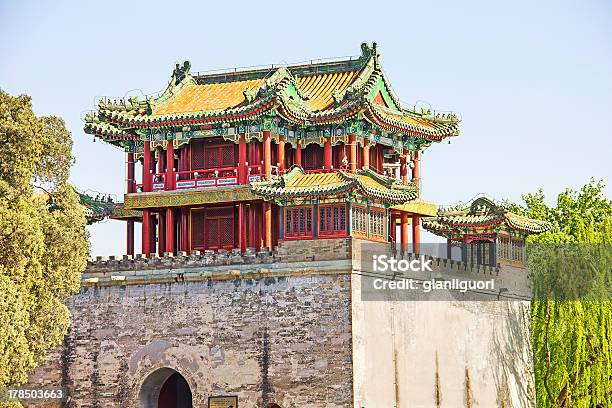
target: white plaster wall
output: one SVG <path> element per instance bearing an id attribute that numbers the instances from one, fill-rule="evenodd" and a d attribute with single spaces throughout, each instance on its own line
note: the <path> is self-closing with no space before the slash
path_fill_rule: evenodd
<path id="1" fill-rule="evenodd" d="M 370 301 L 362 299 L 362 285 L 372 285 L 373 276 L 354 267 L 351 283 L 353 335 L 354 407 L 368 408 L 503 407 L 535 407 L 531 344 L 529 330 L 529 301 L 497 300 L 495 296 L 484 294 L 472 294 L 471 298 L 484 300 L 457 301 L 454 294 L 448 294 L 448 301 L 422 300 Z M 439 390 L 440 402 L 437 406 L 436 388 Z M 471 406 L 467 401 L 468 388 L 471 395 Z M 439 380 L 436 387 L 436 372 Z"/>

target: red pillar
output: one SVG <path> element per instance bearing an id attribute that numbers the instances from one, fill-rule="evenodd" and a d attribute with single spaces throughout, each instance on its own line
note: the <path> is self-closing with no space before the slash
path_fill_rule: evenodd
<path id="1" fill-rule="evenodd" d="M 263 134 L 264 165 L 264 174 L 266 179 L 269 179 L 271 176 L 271 140 L 270 131 L 264 131 Z"/>
<path id="2" fill-rule="evenodd" d="M 149 256 L 151 252 L 151 246 L 150 248 L 151 240 L 151 216 L 150 210 L 146 209 L 143 212 L 142 232 L 141 251 L 145 256 Z"/>
<path id="3" fill-rule="evenodd" d="M 277 147 L 278 167 L 279 173 L 282 173 L 285 169 L 285 142 L 284 137 L 283 135 L 279 135 L 279 142 Z"/>
<path id="4" fill-rule="evenodd" d="M 166 218 L 165 216 L 166 226 L 165 230 L 166 234 L 166 247 L 165 252 L 171 253 L 175 254 L 174 225 L 174 215 L 173 208 L 170 207 L 166 209 Z"/>
<path id="5" fill-rule="evenodd" d="M 158 220 L 157 218 L 158 223 L 157 227 L 158 231 L 158 247 L 157 251 L 160 256 L 162 256 L 166 248 L 165 219 L 165 211 L 161 208 L 158 213 Z"/>
<path id="6" fill-rule="evenodd" d="M 418 151 L 414 151 L 414 166 L 412 170 L 412 181 L 416 184 L 418 188 L 418 193 L 420 197 L 420 156 Z"/>
<path id="7" fill-rule="evenodd" d="M 383 146 L 377 146 L 376 150 L 377 158 L 377 166 L 378 166 L 377 170 L 380 174 L 384 174 L 384 150 Z"/>
<path id="8" fill-rule="evenodd" d="M 401 156 L 400 159 L 400 171 L 401 179 L 402 183 L 407 184 L 408 182 L 407 160 L 406 156 Z"/>
<path id="9" fill-rule="evenodd" d="M 401 247 L 402 251 L 408 251 L 408 244 L 409 236 L 408 230 L 409 232 L 408 223 L 408 214 L 404 212 L 402 212 L 400 216 L 401 218 Z"/>
<path id="10" fill-rule="evenodd" d="M 167 145 L 166 156 L 166 190 L 174 190 L 175 186 L 175 163 L 174 156 L 173 141 L 169 140 Z"/>
<path id="11" fill-rule="evenodd" d="M 134 155 L 132 152 L 128 152 L 126 159 L 126 193 L 135 193 L 135 172 Z M 126 227 L 127 227 L 126 234 L 126 253 L 129 255 L 134 255 L 134 220 L 130 219 L 131 220 L 127 220 Z"/>
<path id="12" fill-rule="evenodd" d="M 246 205 L 244 202 L 240 202 L 238 210 L 238 241 L 239 247 L 242 252 L 246 251 L 247 244 L 246 211 Z"/>
<path id="13" fill-rule="evenodd" d="M 301 168 L 302 166 L 302 148 L 296 145 L 295 149 L 294 150 L 294 164 L 299 165 Z"/>
<path id="14" fill-rule="evenodd" d="M 369 169 L 370 163 L 370 148 L 369 141 L 368 139 L 364 139 L 364 144 L 362 152 L 363 156 L 362 159 L 362 167 L 365 169 Z"/>
<path id="15" fill-rule="evenodd" d="M 143 173 L 143 191 L 151 191 L 151 157 L 150 142 L 145 140 L 144 144 Z"/>
<path id="16" fill-rule="evenodd" d="M 357 167 L 357 148 L 356 135 L 350 133 L 349 138 L 349 158 L 350 169 L 352 173 L 356 173 Z"/>
<path id="17" fill-rule="evenodd" d="M 326 170 L 332 169 L 332 149 L 331 140 L 330 136 L 325 138 L 324 147 L 324 169 L 328 169 Z"/>
<path id="18" fill-rule="evenodd" d="M 396 232 L 396 217 L 395 213 L 391 212 L 390 213 L 390 232 L 391 242 L 395 242 L 397 241 Z"/>
<path id="19" fill-rule="evenodd" d="M 190 251 L 189 244 L 188 226 L 189 222 L 189 208 L 181 208 L 181 218 L 180 227 L 181 225 L 180 238 L 181 245 L 180 247 L 181 251 L 187 252 L 189 254 Z"/>
<path id="20" fill-rule="evenodd" d="M 238 184 L 247 184 L 248 180 L 247 169 L 247 146 L 244 134 L 241 134 L 239 140 L 239 146 L 238 169 Z"/>
<path id="21" fill-rule="evenodd" d="M 134 219 L 130 219 L 126 221 L 126 251 L 127 255 L 134 255 Z"/>
<path id="22" fill-rule="evenodd" d="M 417 215 L 412 215 L 412 226 L 413 248 L 413 252 L 416 253 L 420 253 L 420 217 Z"/>
<path id="23" fill-rule="evenodd" d="M 268 249 L 272 250 L 272 210 L 270 202 L 264 202 L 263 207 L 265 227 L 264 236 L 265 234 L 265 245 Z"/>

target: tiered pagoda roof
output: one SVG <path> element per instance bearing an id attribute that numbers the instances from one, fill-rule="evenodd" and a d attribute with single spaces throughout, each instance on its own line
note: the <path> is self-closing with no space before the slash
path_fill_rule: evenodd
<path id="1" fill-rule="evenodd" d="M 394 94 L 380 66 L 376 43 L 371 47 L 363 43 L 361 57 L 338 61 L 206 74 L 190 73 L 190 62 L 176 66 L 168 85 L 161 95 L 140 100 L 135 97 L 125 100 L 100 99 L 97 112 L 86 116 L 85 132 L 119 146 L 128 147 L 131 141 L 145 139 L 150 132 L 195 130 L 204 126 L 228 127 L 266 117 L 278 117 L 287 128 L 306 129 L 325 125 L 332 126 L 363 119 L 373 129 L 415 141 L 419 145 L 458 135 L 458 118 L 452 113 L 433 113 L 428 110 L 405 109 Z"/>
<path id="2" fill-rule="evenodd" d="M 354 193 L 393 204 L 398 204 L 407 202 L 416 198 L 418 189 L 414 182 L 407 185 L 397 183 L 395 179 L 380 175 L 370 170 L 360 170 L 355 174 L 340 170 L 321 173 L 305 173 L 300 167 L 296 166 L 289 172 L 279 177 L 275 177 L 269 180 L 251 183 L 252 191 L 266 200 L 282 201 L 296 199 L 331 197 Z"/>
<path id="3" fill-rule="evenodd" d="M 436 217 L 423 218 L 422 223 L 423 227 L 434 234 L 446 237 L 455 237 L 467 234 L 484 233 L 494 233 L 502 231 L 509 231 L 513 234 L 525 236 L 545 232 L 551 228 L 551 224 L 546 221 L 536 220 L 509 212 L 508 206 L 486 197 L 479 197 L 470 204 L 447 209 L 440 209 Z"/>

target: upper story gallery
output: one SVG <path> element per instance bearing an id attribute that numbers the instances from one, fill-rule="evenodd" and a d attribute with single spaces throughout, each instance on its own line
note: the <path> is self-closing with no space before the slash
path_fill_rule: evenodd
<path id="1" fill-rule="evenodd" d="M 122 149 L 127 154 L 126 191 L 123 205 L 114 207 L 111 217 L 127 220 L 127 252 L 134 255 L 134 222 L 142 222 L 142 254 L 227 248 L 274 248 L 280 241 L 351 236 L 377 241 L 399 241 L 408 246 L 411 223 L 413 249 L 418 253 L 420 217 L 436 215 L 436 206 L 420 200 L 420 153 L 432 144 L 458 135 L 458 117 L 453 114 L 401 106 L 380 66 L 376 45 L 363 44 L 361 56 L 349 59 L 315 63 L 201 74 L 190 72 L 190 62 L 177 65 L 167 86 L 160 95 L 140 100 L 135 97 L 125 100 L 100 99 L 96 111 L 86 116 L 85 132 Z M 136 180 L 135 163 L 142 165 L 142 179 Z M 395 227 L 398 223 L 401 227 L 397 238 Z"/>

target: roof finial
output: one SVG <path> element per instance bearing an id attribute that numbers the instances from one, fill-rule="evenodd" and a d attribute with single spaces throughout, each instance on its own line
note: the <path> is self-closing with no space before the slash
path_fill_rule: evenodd
<path id="1" fill-rule="evenodd" d="M 182 68 L 179 63 L 177 63 L 173 71 L 172 76 L 174 84 L 174 85 L 178 85 L 189 73 L 190 67 L 191 69 L 191 65 L 190 61 L 184 61 Z"/>
<path id="2" fill-rule="evenodd" d="M 378 67 L 378 59 L 377 44 L 378 43 L 374 42 L 372 44 L 372 52 L 374 60 L 374 69 L 377 69 Z"/>

